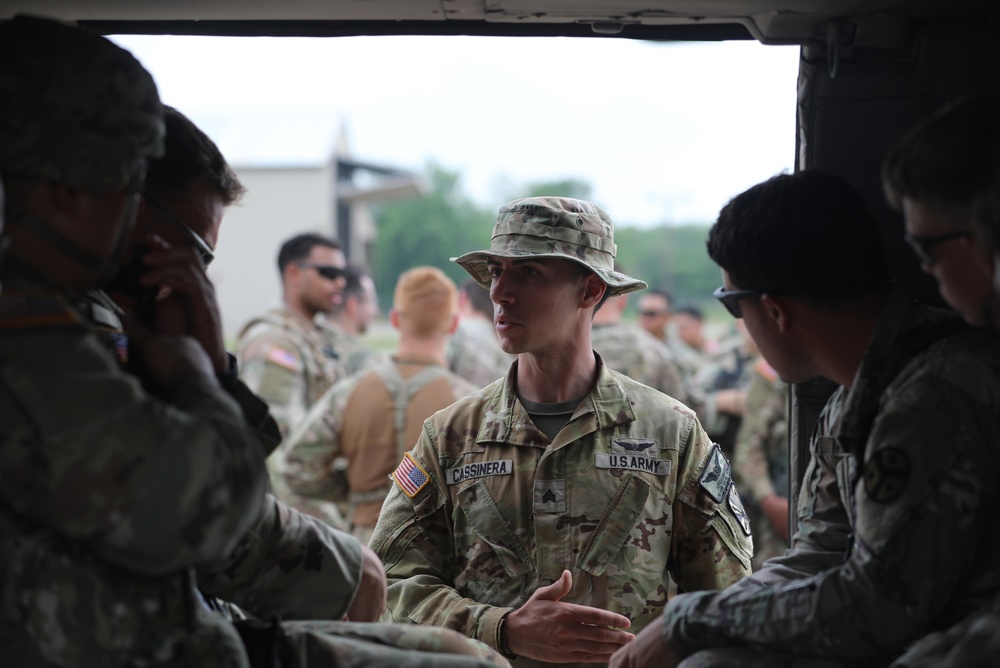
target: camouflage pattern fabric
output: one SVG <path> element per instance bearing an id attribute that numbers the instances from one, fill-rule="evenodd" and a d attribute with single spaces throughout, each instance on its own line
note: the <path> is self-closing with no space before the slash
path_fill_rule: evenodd
<path id="1" fill-rule="evenodd" d="M 990 608 L 980 613 L 972 615 L 945 631 L 930 634 L 912 645 L 903 655 L 893 662 L 890 668 L 994 668 L 1000 655 L 1000 597 L 998 597 Z"/>
<path id="2" fill-rule="evenodd" d="M 711 437 L 722 446 L 725 453 L 730 456 L 735 448 L 735 439 L 740 427 L 742 417 L 717 410 L 715 392 L 732 389 L 745 390 L 753 376 L 751 358 L 744 349 L 743 339 L 739 338 L 722 347 L 720 351 L 713 355 L 701 366 L 700 370 L 690 381 L 691 391 L 695 398 L 692 403 L 698 410 L 698 415 L 704 427 Z"/>
<path id="3" fill-rule="evenodd" d="M 239 335 L 237 356 L 240 368 L 240 376 L 250 389 L 267 402 L 284 435 L 301 422 L 311 405 L 344 374 L 333 350 L 328 346 L 313 321 L 307 321 L 284 307 L 271 311 L 245 325 Z"/>
<path id="4" fill-rule="evenodd" d="M 509 662 L 492 648 L 447 629 L 409 625 L 364 624 L 328 622 L 289 622 L 282 625 L 286 634 L 293 644 L 303 666 L 335 666 L 339 668 L 371 668 L 375 666 L 391 666 L 395 668 L 504 668 L 510 666 Z"/>
<path id="5" fill-rule="evenodd" d="M 199 587 L 207 594 L 237 605 L 243 611 L 262 620 L 280 616 L 284 620 L 341 619 L 348 610 L 357 593 L 361 575 L 362 555 L 358 541 L 314 518 L 297 511 L 268 494 L 264 506 L 265 511 L 242 537 L 235 548 L 224 558 L 200 565 L 196 570 Z"/>
<path id="6" fill-rule="evenodd" d="M 638 382 L 653 388 L 685 404 L 689 402 L 686 388 L 679 369 L 668 349 L 654 337 L 637 326 L 620 322 L 612 324 L 596 324 L 592 327 L 591 340 L 593 348 L 605 361 L 608 367 L 633 379 Z"/>
<path id="7" fill-rule="evenodd" d="M 334 352 L 326 343 L 313 322 L 306 321 L 285 308 L 274 310 L 244 326 L 238 341 L 239 376 L 241 380 L 267 403 L 283 434 L 287 437 L 292 429 L 304 420 L 309 408 L 344 374 Z M 343 529 L 348 526 L 341 509 L 335 504 L 298 495 L 294 492 L 294 481 L 290 481 L 285 458 L 275 451 L 267 460 L 272 490 L 277 497 L 283 499 L 299 510 L 322 519 L 332 526 Z"/>
<path id="8" fill-rule="evenodd" d="M 886 663 L 920 636 L 946 627 L 977 610 L 997 596 L 1000 568 L 995 556 L 1000 548 L 1000 516 L 996 513 L 1000 492 L 1000 463 L 996 449 L 1000 439 L 1000 351 L 996 337 L 982 330 L 944 336 L 953 327 L 936 311 L 911 303 L 904 291 L 895 290 L 884 308 L 874 335 L 851 389 L 839 388 L 824 409 L 811 442 L 811 455 L 797 509 L 799 526 L 786 555 L 768 561 L 759 573 L 721 593 L 696 593 L 679 596 L 666 607 L 664 622 L 666 638 L 682 655 L 699 649 L 748 644 L 805 658 Z"/>
<path id="9" fill-rule="evenodd" d="M 574 590 L 563 600 L 618 612 L 630 618 L 635 632 L 654 619 L 666 602 L 669 574 L 686 590 L 724 588 L 749 574 L 752 543 L 739 516 L 740 503 L 731 486 L 729 465 L 705 435 L 692 412 L 680 403 L 608 369 L 600 358 L 596 385 L 552 443 L 532 422 L 513 391 L 516 363 L 505 377 L 427 419 L 419 442 L 393 474 L 395 479 L 370 544 L 386 564 L 392 620 L 453 628 L 498 650 L 499 623 L 505 614 L 523 603 L 534 590 L 555 581 L 566 567 L 574 572 Z M 514 665 L 538 665 L 522 657 Z"/>
<path id="10" fill-rule="evenodd" d="M 191 566 L 225 558 L 260 515 L 267 481 L 261 451 L 238 406 L 217 384 L 193 376 L 165 401 L 151 397 L 68 306 L 53 294 L 5 292 L 0 298 L 0 530 L 0 564 L 6 572 L 0 598 L 0 662 L 4 665 L 164 665 L 179 656 L 201 657 L 196 665 L 242 665 L 242 653 L 233 651 L 236 634 L 209 615 L 197 602 Z"/>
<path id="11" fill-rule="evenodd" d="M 361 371 L 366 370 L 386 359 L 385 355 L 376 351 L 367 345 L 361 337 L 347 331 L 336 322 L 319 315 L 315 320 L 327 347 L 335 353 L 344 375 L 353 375 Z"/>
<path id="12" fill-rule="evenodd" d="M 737 435 L 734 453 L 734 479 L 746 503 L 755 543 L 754 570 L 759 570 L 764 561 L 784 553 L 788 546 L 787 541 L 776 533 L 758 504 L 762 500 L 773 495 L 788 498 L 789 452 L 787 407 L 788 387 L 761 357 L 753 366 L 754 374 L 747 389 L 746 412 Z"/>
<path id="13" fill-rule="evenodd" d="M 614 259 L 617 248 L 613 240 L 614 224 L 609 215 L 591 202 L 562 197 L 535 197 L 515 200 L 500 207 L 492 233 L 490 249 L 485 251 L 475 251 L 450 259 L 463 267 L 483 287 L 489 289 L 491 280 L 486 266 L 489 256 L 508 257 L 548 257 L 569 259 L 590 269 L 606 284 L 608 295 L 622 294 L 646 288 L 646 283 L 614 270 Z"/>
<path id="14" fill-rule="evenodd" d="M 504 376 L 515 357 L 504 352 L 500 345 L 492 322 L 481 318 L 461 318 L 454 334 L 449 338 L 447 350 L 448 365 L 450 370 L 480 388 L 484 387 Z"/>
<path id="15" fill-rule="evenodd" d="M 354 535 L 367 541 L 376 522 L 383 500 L 389 489 L 389 475 L 399 462 L 398 435 L 394 424 L 395 398 L 381 376 L 391 364 L 402 378 L 412 378 L 426 369 L 435 368 L 441 372 L 417 390 L 407 402 L 403 441 L 411 445 L 417 442 L 423 421 L 432 414 L 478 388 L 427 359 L 400 360 L 395 357 L 367 371 L 339 382 L 317 401 L 303 422 L 282 445 L 277 455 L 285 458 L 286 480 L 296 495 L 330 501 L 342 500 L 346 486 L 350 520 Z M 338 471 L 346 471 L 342 478 Z"/>
<path id="16" fill-rule="evenodd" d="M 708 356 L 681 339 L 668 333 L 664 342 L 670 351 L 674 359 L 681 369 L 685 376 L 692 379 L 698 376 L 710 360 Z"/>
<path id="17" fill-rule="evenodd" d="M 164 131 L 163 112 L 153 79 L 131 54 L 96 34 L 50 20 L 21 16 L 0 24 L 0 163 L 5 171 L 99 192 L 114 192 L 135 184 L 144 171 L 146 158 L 162 156 Z"/>

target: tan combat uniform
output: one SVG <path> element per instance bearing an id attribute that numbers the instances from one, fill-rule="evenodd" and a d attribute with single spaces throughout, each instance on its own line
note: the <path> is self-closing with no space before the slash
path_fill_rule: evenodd
<path id="1" fill-rule="evenodd" d="M 361 374 L 348 378 L 331 388 L 313 408 L 303 423 L 280 448 L 295 485 L 293 491 L 300 495 L 328 499 L 339 495 L 338 485 L 344 484 L 339 471 L 345 468 L 352 532 L 365 543 L 375 526 L 384 499 L 390 488 L 389 476 L 401 459 L 403 452 L 418 441 L 423 420 L 478 388 L 428 359 L 401 359 L 394 357 Z"/>
<path id="2" fill-rule="evenodd" d="M 722 593 L 689 593 L 678 597 L 665 610 L 665 634 L 681 655 L 705 648 L 687 659 L 684 666 L 791 666 L 794 658 L 825 658 L 828 666 L 884 665 L 922 635 L 948 627 L 993 601 L 1000 589 L 1000 517 L 995 510 L 1000 506 L 1000 347 L 994 334 L 970 329 L 962 333 L 940 313 L 914 303 L 898 288 L 884 307 L 871 342 L 851 389 L 839 388 L 823 411 L 810 445 L 811 455 L 798 505 L 798 529 L 785 556 L 769 560 L 760 572 Z"/>
<path id="3" fill-rule="evenodd" d="M 392 620 L 450 627 L 497 649 L 502 616 L 524 603 L 533 591 L 557 580 L 564 568 L 574 572 L 574 590 L 562 600 L 614 611 L 630 618 L 635 632 L 657 616 L 666 602 L 669 574 L 686 590 L 725 588 L 749 574 L 752 546 L 743 509 L 731 482 L 729 465 L 703 432 L 692 412 L 680 403 L 608 369 L 600 359 L 597 383 L 552 442 L 534 425 L 513 391 L 516 362 L 506 377 L 427 419 L 419 442 L 393 474 L 396 483 L 384 505 L 371 544 L 385 564 L 389 581 L 389 604 Z M 515 666 L 539 665 L 522 657 Z"/>

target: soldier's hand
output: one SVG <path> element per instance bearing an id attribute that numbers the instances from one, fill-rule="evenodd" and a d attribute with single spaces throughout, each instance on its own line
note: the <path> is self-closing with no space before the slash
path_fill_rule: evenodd
<path id="1" fill-rule="evenodd" d="M 355 622 L 376 622 L 387 607 L 387 583 L 383 565 L 376 553 L 366 546 L 362 545 L 363 560 L 361 578 L 357 594 L 347 614 L 347 620 Z"/>
<path id="2" fill-rule="evenodd" d="M 196 252 L 190 247 L 172 247 L 156 235 L 151 235 L 145 240 L 150 250 L 143 255 L 143 260 L 148 269 L 140 279 L 140 284 L 148 288 L 161 288 L 161 297 L 156 306 L 156 330 L 164 334 L 185 335 L 192 337 L 200 343 L 212 362 L 216 372 L 224 372 L 228 367 L 221 324 L 221 317 L 214 289 Z"/>
<path id="3" fill-rule="evenodd" d="M 613 653 L 634 638 L 633 634 L 619 630 L 630 626 L 630 619 L 609 611 L 560 601 L 572 590 L 572 574 L 567 569 L 553 585 L 538 588 L 523 606 L 507 615 L 505 629 L 506 647 L 515 654 L 547 662 L 566 663 L 571 662 L 606 663 Z"/>
<path id="4" fill-rule="evenodd" d="M 146 379 L 162 389 L 168 390 L 192 374 L 199 374 L 215 380 L 215 375 L 212 363 L 199 343 L 189 336 L 173 336 L 150 331 L 132 314 L 126 312 L 123 316 L 123 323 L 130 342 L 130 354 L 139 358 L 137 362 L 141 364 Z"/>
<path id="5" fill-rule="evenodd" d="M 634 640 L 620 649 L 611 657 L 609 668 L 673 668 L 679 663 L 680 659 L 665 641 L 663 630 L 663 618 L 659 617 L 639 633 Z"/>

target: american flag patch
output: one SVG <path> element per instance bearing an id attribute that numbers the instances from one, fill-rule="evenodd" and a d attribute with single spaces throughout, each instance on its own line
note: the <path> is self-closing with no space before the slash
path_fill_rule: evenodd
<path id="1" fill-rule="evenodd" d="M 267 360 L 281 366 L 293 370 L 298 370 L 298 359 L 291 353 L 281 348 L 276 347 L 272 347 L 267 354 Z"/>
<path id="2" fill-rule="evenodd" d="M 402 490 L 408 497 L 413 498 L 429 481 L 429 476 L 411 456 L 408 452 L 393 473 L 393 478 Z"/>

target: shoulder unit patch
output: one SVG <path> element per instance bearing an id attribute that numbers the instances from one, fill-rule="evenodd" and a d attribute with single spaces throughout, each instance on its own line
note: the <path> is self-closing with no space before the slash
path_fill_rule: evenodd
<path id="1" fill-rule="evenodd" d="M 410 498 L 414 497 L 429 483 L 429 476 L 425 470 L 415 461 L 409 453 L 406 453 L 397 468 L 392 475 L 394 480 L 404 493 Z"/>
<path id="2" fill-rule="evenodd" d="M 704 469 L 699 479 L 699 484 L 716 503 L 720 503 L 725 499 L 732 477 L 731 467 L 723 454 L 719 445 L 714 443 L 713 449 L 708 458 Z"/>

